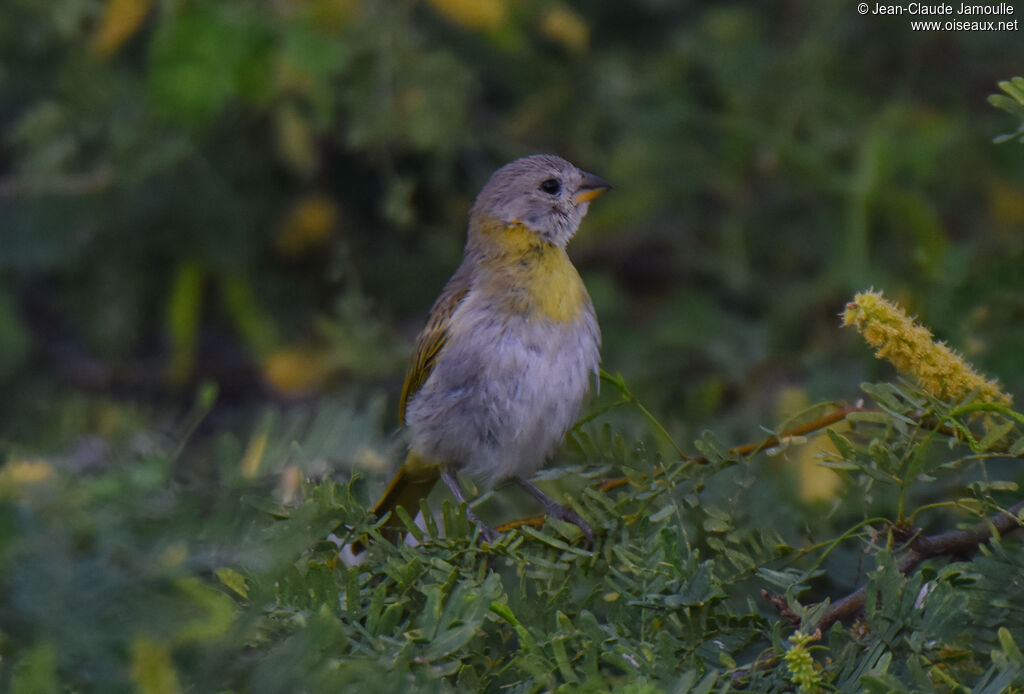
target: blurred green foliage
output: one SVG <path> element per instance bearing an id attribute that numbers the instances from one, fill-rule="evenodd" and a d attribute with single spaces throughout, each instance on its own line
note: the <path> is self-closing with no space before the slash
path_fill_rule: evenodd
<path id="1" fill-rule="evenodd" d="M 1013 394 L 1024 387 L 1024 161 L 1020 83 L 1019 32 L 913 32 L 904 17 L 860 16 L 848 2 L 602 3 L 483 0 L 220 0 L 5 0 L 0 8 L 0 383 L 7 395 L 0 408 L 0 685 L 19 691 L 311 690 L 342 685 L 402 689 L 577 687 L 708 692 L 735 681 L 766 692 L 791 689 L 785 624 L 757 596 L 768 581 L 810 607 L 868 578 L 894 612 L 868 610 L 866 632 L 836 627 L 808 649 L 828 648 L 827 685 L 843 691 L 895 691 L 929 685 L 997 692 L 1020 673 L 1019 551 L 1007 541 L 970 563 L 928 568 L 901 585 L 880 539 L 857 524 L 940 503 L 972 520 L 1022 481 L 1010 464 L 950 463 L 892 413 L 882 430 L 836 432 L 839 478 L 818 476 L 813 447 L 787 441 L 755 463 L 717 454 L 725 444 L 758 437 L 760 426 L 792 418 L 814 400 L 857 398 L 859 382 L 892 373 L 853 337 L 836 329 L 844 301 L 869 285 L 883 288 Z M 468 528 L 448 506 L 448 538 L 415 550 L 377 545 L 370 570 L 339 569 L 326 535 L 342 521 L 365 528 L 365 503 L 399 455 L 392 411 L 412 335 L 460 256 L 468 205 L 489 174 L 511 158 L 553 150 L 614 182 L 615 192 L 595 204 L 570 250 L 593 295 L 604 331 L 604 365 L 622 374 L 560 456 L 578 464 L 557 480 L 608 532 L 595 556 L 581 555 L 567 528 L 524 531 L 491 551 L 467 545 Z M 668 439 L 697 441 L 714 465 L 665 477 L 682 490 L 644 482 L 639 473 L 676 457 Z M 631 492 L 597 497 L 584 482 L 606 474 L 630 475 Z M 899 468 L 919 449 L 936 486 L 905 479 Z M 491 514 L 504 520 L 530 507 L 495 493 Z M 898 385 L 869 394 L 933 408 Z M 928 588 L 935 610 L 914 610 L 915 591 Z M 823 555 L 798 551 L 843 536 Z"/>
<path id="2" fill-rule="evenodd" d="M 1007 142 L 1019 136 L 1024 143 L 1024 77 L 1016 77 L 1011 80 L 1000 82 L 999 87 L 1006 94 L 994 94 L 989 96 L 989 103 L 1006 111 L 1021 121 L 1021 125 L 1016 132 L 999 136 L 993 140 L 997 143 Z"/>
<path id="3" fill-rule="evenodd" d="M 1020 414 L 994 405 L 980 428 L 970 404 L 944 403 L 906 385 L 880 383 L 865 388 L 879 407 L 831 438 L 839 444 L 826 460 L 843 478 L 830 512 L 798 502 L 775 462 L 807 446 L 796 440 L 742 458 L 708 434 L 695 444 L 703 459 L 658 454 L 657 438 L 666 435 L 654 419 L 649 434 L 633 441 L 596 422 L 577 426 L 561 459 L 564 465 L 541 484 L 558 484 L 597 531 L 595 547 L 583 548 L 578 527 L 558 520 L 507 532 L 494 545 L 477 546 L 475 527 L 446 498 L 414 533 L 420 545 L 392 544 L 381 537 L 351 470 L 386 451 L 380 408 L 327 400 L 313 408 L 265 418 L 246 443 L 227 433 L 188 448 L 190 458 L 206 458 L 218 468 L 218 484 L 182 472 L 183 443 L 213 405 L 212 390 L 203 389 L 184 428 L 163 437 L 139 432 L 135 440 L 107 451 L 101 465 L 83 473 L 70 459 L 11 459 L 0 474 L 0 686 L 11 691 L 254 691 L 640 691 L 645 692 L 792 691 L 796 681 L 821 691 L 1012 691 L 1024 683 L 1023 559 L 1019 540 L 996 538 L 973 561 L 937 558 L 905 577 L 896 566 L 922 525 L 947 526 L 951 515 L 969 524 L 1012 500 L 1022 478 L 1015 455 L 1024 449 Z M 867 595 L 861 620 L 816 632 L 829 601 L 862 584 Z M 339 560 L 338 537 L 371 536 L 363 564 L 350 566 Z M 991 434 L 966 445 L 938 424 Z M 778 592 L 789 612 L 777 614 L 763 591 Z M 623 486 L 600 489 L 609 475 L 625 475 Z M 628 395 L 620 378 L 607 381 Z M 806 637 L 786 639 L 798 627 Z"/>
<path id="4" fill-rule="evenodd" d="M 0 248 L 0 375 L 24 392 L 54 382 L 135 394 L 171 391 L 205 377 L 219 381 L 226 394 L 302 395 L 383 376 L 394 391 L 410 336 L 459 256 L 468 204 L 490 172 L 509 159 L 536 151 L 553 150 L 614 181 L 616 192 L 595 206 L 572 250 L 596 299 L 606 337 L 605 362 L 622 371 L 677 427 L 716 418 L 748 432 L 750 419 L 772 415 L 779 389 L 793 384 L 818 397 L 848 392 L 875 367 L 834 332 L 834 316 L 852 291 L 874 284 L 899 298 L 983 367 L 993 367 L 1015 391 L 1021 383 L 1020 275 L 1024 164 L 1018 153 L 989 144 L 1006 122 L 983 101 L 998 80 L 1019 70 L 1016 33 L 912 32 L 901 18 L 858 16 L 843 2 L 690 4 L 647 1 L 606 6 L 462 1 L 295 0 L 281 3 L 126 0 L 64 0 L 56 5 L 14 0 L 0 9 L 0 49 L 7 58 L 0 79 Z"/>

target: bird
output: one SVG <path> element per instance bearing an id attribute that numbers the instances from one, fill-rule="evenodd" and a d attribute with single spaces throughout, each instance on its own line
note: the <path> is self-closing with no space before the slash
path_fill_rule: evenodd
<path id="1" fill-rule="evenodd" d="M 479 520 L 468 504 L 457 475 L 466 475 L 487 488 L 512 479 L 540 502 L 548 514 L 576 524 L 591 543 L 592 529 L 577 513 L 549 498 L 527 478 L 547 461 L 574 422 L 592 382 L 598 382 L 601 336 L 593 303 L 566 250 L 593 200 L 612 188 L 608 182 L 555 155 L 537 154 L 512 161 L 495 171 L 471 206 L 463 260 L 441 292 L 417 338 L 399 399 L 399 421 L 408 434 L 408 456 L 372 510 L 378 518 L 393 511 L 381 529 L 394 535 L 405 529 L 394 509 L 401 505 L 412 518 L 439 478 L 443 481 L 479 529 L 483 539 L 492 543 L 500 534 Z"/>

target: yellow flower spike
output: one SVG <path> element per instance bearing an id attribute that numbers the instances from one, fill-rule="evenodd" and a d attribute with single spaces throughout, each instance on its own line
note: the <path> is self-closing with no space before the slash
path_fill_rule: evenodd
<path id="1" fill-rule="evenodd" d="M 808 646 L 821 637 L 820 631 L 814 634 L 807 634 L 797 631 L 788 639 L 792 645 L 784 655 L 784 660 L 792 682 L 797 686 L 800 692 L 814 693 L 818 691 L 822 682 L 821 674 L 808 650 Z"/>
<path id="2" fill-rule="evenodd" d="M 506 0 L 427 0 L 439 14 L 466 28 L 483 31 L 495 30 L 501 26 L 506 17 Z"/>
<path id="3" fill-rule="evenodd" d="M 842 313 L 842 326 L 855 326 L 870 346 L 876 349 L 875 357 L 887 359 L 902 373 L 914 376 L 925 390 L 940 398 L 958 400 L 977 390 L 979 401 L 1008 405 L 1012 402 L 1012 397 L 1001 391 L 996 380 L 987 380 L 976 372 L 963 358 L 943 342 L 935 341 L 927 328 L 914 322 L 899 306 L 883 298 L 882 292 L 867 291 L 857 294 Z"/>

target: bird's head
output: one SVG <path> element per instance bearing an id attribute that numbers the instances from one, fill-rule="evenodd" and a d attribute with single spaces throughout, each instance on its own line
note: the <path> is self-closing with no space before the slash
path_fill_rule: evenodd
<path id="1" fill-rule="evenodd" d="M 497 170 L 477 197 L 471 212 L 471 228 L 497 223 L 523 226 L 545 241 L 563 248 L 574 235 L 592 200 L 611 188 L 610 184 L 599 177 L 581 170 L 564 159 L 551 155 L 533 155 L 512 162 Z"/>

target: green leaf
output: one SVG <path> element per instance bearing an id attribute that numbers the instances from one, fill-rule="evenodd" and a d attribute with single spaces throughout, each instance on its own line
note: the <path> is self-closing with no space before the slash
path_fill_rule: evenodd
<path id="1" fill-rule="evenodd" d="M 982 439 L 977 444 L 975 449 L 979 452 L 985 452 L 989 450 L 1007 435 L 1015 429 L 1015 422 L 1003 422 L 1003 423 L 991 426 L 985 433 Z"/>
<path id="2" fill-rule="evenodd" d="M 41 644 L 33 647 L 29 650 L 16 662 L 10 682 L 10 688 L 11 694 L 44 694 L 60 691 L 56 668 L 56 655 L 52 646 L 48 644 Z"/>
<path id="3" fill-rule="evenodd" d="M 883 412 L 854 412 L 847 415 L 847 420 L 851 422 L 860 422 L 887 425 L 891 423 L 891 414 Z"/>
<path id="4" fill-rule="evenodd" d="M 691 690 L 696 680 L 698 673 L 693 670 L 688 670 L 676 680 L 668 691 L 674 694 L 688 694 Z"/>
<path id="5" fill-rule="evenodd" d="M 705 676 L 693 691 L 693 694 L 709 694 L 709 693 L 718 681 L 719 677 L 718 670 L 710 669 Z"/>
<path id="6" fill-rule="evenodd" d="M 1024 454 L 1024 435 L 1014 440 L 1007 452 L 1007 455 L 1011 457 L 1019 457 Z"/>
<path id="7" fill-rule="evenodd" d="M 702 525 L 706 531 L 716 533 L 721 533 L 730 530 L 732 526 L 729 522 L 709 517 L 705 519 Z"/>
<path id="8" fill-rule="evenodd" d="M 369 607 L 367 611 L 366 624 L 367 631 L 372 635 L 379 635 L 382 633 L 381 628 L 381 618 L 387 596 L 386 586 L 380 584 L 374 591 L 372 595 Z"/>
<path id="9" fill-rule="evenodd" d="M 967 488 L 979 496 L 983 496 L 994 492 L 998 492 L 1009 491 L 1007 492 L 1017 491 L 1019 486 L 1016 482 L 997 480 L 981 481 L 972 482 Z"/>
<path id="10" fill-rule="evenodd" d="M 1003 652 L 1010 662 L 1020 667 L 1024 666 L 1024 657 L 1014 640 L 1009 630 L 1005 627 L 1000 627 L 997 633 L 999 642 Z"/>
<path id="11" fill-rule="evenodd" d="M 490 611 L 498 615 L 513 627 L 520 642 L 522 649 L 528 653 L 535 653 L 537 649 L 536 643 L 529 631 L 518 619 L 506 603 L 499 601 L 494 601 L 489 606 Z"/>
<path id="12" fill-rule="evenodd" d="M 158 111 L 175 122 L 195 130 L 205 129 L 233 99 L 245 97 L 259 104 L 267 98 L 271 85 L 269 29 L 261 24 L 259 13 L 239 12 L 228 4 L 218 5 L 179 5 L 166 20 L 161 22 L 150 44 L 149 94 Z"/>
<path id="13" fill-rule="evenodd" d="M 999 670 L 997 675 L 996 665 L 993 665 L 985 674 L 982 679 L 972 691 L 972 694 L 1004 694 L 1009 691 L 1010 686 L 1017 679 L 1020 672 L 1020 667 L 1009 667 Z"/>
<path id="14" fill-rule="evenodd" d="M 893 694 L 907 692 L 911 691 L 904 686 L 902 682 L 893 675 L 885 674 L 873 674 L 869 675 L 865 675 L 859 680 L 865 691 L 871 694 Z"/>
<path id="15" fill-rule="evenodd" d="M 565 636 L 556 636 L 551 640 L 551 645 L 557 667 L 564 681 L 571 683 L 578 683 L 579 679 L 576 674 L 571 664 L 566 648 L 565 643 L 569 638 Z"/>
<path id="16" fill-rule="evenodd" d="M 861 389 L 868 395 L 881 407 L 891 412 L 901 412 L 906 409 L 907 405 L 904 395 L 894 384 L 888 383 L 874 383 L 866 382 L 861 384 Z M 869 412 L 854 412 L 849 416 L 855 416 L 877 414 Z"/>
<path id="17" fill-rule="evenodd" d="M 207 641 L 220 637 L 232 626 L 236 613 L 236 603 L 225 594 L 212 588 L 195 577 L 183 577 L 176 582 L 180 591 L 191 599 L 194 605 L 198 606 L 203 612 L 201 616 L 186 623 L 173 635 L 176 643 L 187 643 Z"/>
<path id="18" fill-rule="evenodd" d="M 1007 81 L 998 82 L 998 86 L 1018 102 L 1024 105 L 1024 77 L 1017 76 Z"/>
<path id="19" fill-rule="evenodd" d="M 169 375 L 173 381 L 180 382 L 190 377 L 194 369 L 195 356 L 202 302 L 202 292 L 206 273 L 196 261 L 188 261 L 181 264 L 176 271 L 168 301 L 167 312 L 167 327 L 171 340 L 171 359 L 169 369 Z"/>
<path id="20" fill-rule="evenodd" d="M 247 345 L 257 357 L 267 357 L 278 342 L 276 326 L 257 301 L 252 281 L 239 275 L 232 275 L 222 280 L 221 291 L 225 308 L 236 328 L 245 340 Z"/>
<path id="21" fill-rule="evenodd" d="M 20 319 L 8 294 L 0 286 L 0 382 L 17 371 L 22 365 L 28 354 L 31 342 L 29 334 Z"/>
<path id="22" fill-rule="evenodd" d="M 172 660 L 170 649 L 167 645 L 145 638 L 136 638 L 132 645 L 132 665 L 131 672 L 133 680 L 142 694 L 171 694 L 180 691 L 179 677 Z"/>
<path id="23" fill-rule="evenodd" d="M 725 597 L 719 582 L 715 579 L 713 569 L 715 564 L 711 559 L 700 564 L 695 573 L 691 576 L 684 589 L 672 598 L 679 605 L 703 605 L 720 598 Z"/>
<path id="24" fill-rule="evenodd" d="M 781 589 L 785 590 L 803 579 L 803 572 L 792 568 L 781 571 L 772 570 L 765 567 L 760 567 L 756 572 L 759 577 Z"/>
<path id="25" fill-rule="evenodd" d="M 397 504 L 393 510 L 398 516 L 408 532 L 412 534 L 415 539 L 418 543 L 423 543 L 425 539 L 422 529 L 416 524 L 414 519 L 403 506 Z"/>
<path id="26" fill-rule="evenodd" d="M 244 576 L 238 572 L 230 568 L 220 568 L 215 571 L 215 574 L 221 583 L 243 598 L 248 598 L 248 591 Z"/>
<path id="27" fill-rule="evenodd" d="M 705 430 L 699 439 L 694 442 L 695 448 L 706 458 L 710 464 L 715 465 L 721 464 L 724 461 L 731 459 L 731 455 L 725 445 L 721 443 L 711 431 Z"/>
<path id="28" fill-rule="evenodd" d="M 995 144 L 1001 144 L 1018 138 L 1019 136 L 1024 142 L 1024 125 L 1023 123 L 1017 131 L 998 136 L 992 139 Z"/>
<path id="29" fill-rule="evenodd" d="M 1024 120 L 1024 104 L 1014 100 L 1006 96 L 997 94 L 988 96 L 988 100 L 991 105 L 1006 111 L 1018 119 Z"/>
<path id="30" fill-rule="evenodd" d="M 1006 111 L 1022 122 L 1017 131 L 994 138 L 994 142 L 1001 143 L 1020 137 L 1024 140 L 1024 78 L 1014 76 L 1013 80 L 1000 82 L 998 86 L 1009 95 L 993 94 L 988 97 L 988 102 L 992 105 Z"/>
<path id="31" fill-rule="evenodd" d="M 834 428 L 827 428 L 826 432 L 834 446 L 835 446 L 841 457 L 848 461 L 856 460 L 858 454 L 856 446 L 845 436 L 835 431 Z"/>
<path id="32" fill-rule="evenodd" d="M 898 484 L 899 480 L 891 474 L 876 468 L 870 465 L 862 465 L 858 469 L 868 476 L 877 481 L 887 484 Z"/>
<path id="33" fill-rule="evenodd" d="M 652 523 L 658 523 L 670 517 L 675 513 L 676 509 L 673 505 L 666 505 L 648 517 L 648 521 Z"/>
<path id="34" fill-rule="evenodd" d="M 481 584 L 468 580 L 460 581 L 446 601 L 438 623 L 438 629 L 424 655 L 428 661 L 435 661 L 445 657 L 464 646 L 476 635 L 492 605 L 502 593 L 502 586 L 500 578 L 496 573 L 490 573 Z"/>

